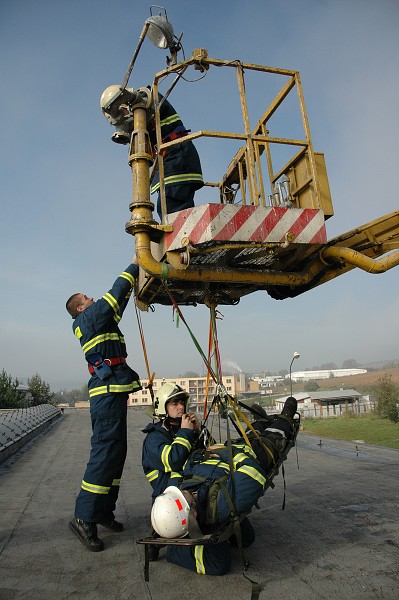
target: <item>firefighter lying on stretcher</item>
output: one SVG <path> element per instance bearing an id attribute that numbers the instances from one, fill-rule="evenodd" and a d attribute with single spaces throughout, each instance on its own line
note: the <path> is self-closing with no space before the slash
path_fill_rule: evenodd
<path id="1" fill-rule="evenodd" d="M 278 465 L 293 445 L 299 428 L 299 418 L 295 417 L 297 409 L 297 400 L 290 396 L 286 401 L 281 415 L 267 416 L 261 407 L 257 408 L 264 413 L 258 417 L 252 425 L 256 432 L 250 431 L 247 435 L 252 447 L 249 447 L 243 438 L 232 441 L 230 459 L 228 446 L 219 445 L 211 446 L 205 451 L 197 451 L 192 454 L 184 468 L 183 475 L 178 487 L 170 486 L 155 499 L 151 514 L 152 526 L 161 538 L 182 538 L 189 533 L 191 538 L 208 534 L 231 520 L 232 512 L 238 515 L 244 515 L 241 543 L 243 547 L 249 546 L 255 539 L 255 534 L 251 525 L 245 515 L 249 513 L 270 483 Z M 167 545 L 166 556 L 168 562 L 176 564 L 202 574 L 213 575 L 223 575 L 229 571 L 231 562 L 230 545 L 237 545 L 236 535 L 232 535 L 228 540 L 212 544 L 184 545 L 171 543 Z M 233 465 L 234 472 L 232 477 L 230 465 Z"/>

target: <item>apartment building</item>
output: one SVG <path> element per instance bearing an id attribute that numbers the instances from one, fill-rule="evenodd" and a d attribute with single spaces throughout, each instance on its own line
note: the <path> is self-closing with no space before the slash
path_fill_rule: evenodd
<path id="1" fill-rule="evenodd" d="M 175 383 L 190 393 L 190 401 L 189 405 L 192 411 L 202 414 L 204 407 L 206 396 L 210 402 L 216 393 L 216 384 L 210 379 L 207 389 L 207 377 L 176 377 L 174 378 L 164 378 L 154 379 L 153 384 L 154 396 L 158 389 L 165 383 Z M 235 396 L 239 393 L 245 390 L 245 376 L 241 374 L 239 375 L 228 375 L 222 377 L 222 383 L 228 394 Z M 143 389 L 133 394 L 129 395 L 128 405 L 136 407 L 151 405 L 151 397 L 150 390 L 145 388 L 148 384 L 148 379 L 141 379 Z"/>

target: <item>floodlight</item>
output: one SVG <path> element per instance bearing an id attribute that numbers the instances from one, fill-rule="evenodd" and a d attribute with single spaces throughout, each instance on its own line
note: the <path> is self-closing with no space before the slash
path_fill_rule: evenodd
<path id="1" fill-rule="evenodd" d="M 163 49 L 172 48 L 174 44 L 174 35 L 173 28 L 166 16 L 158 15 L 147 17 L 146 23 L 148 27 L 147 35 L 151 42 L 157 47 Z"/>

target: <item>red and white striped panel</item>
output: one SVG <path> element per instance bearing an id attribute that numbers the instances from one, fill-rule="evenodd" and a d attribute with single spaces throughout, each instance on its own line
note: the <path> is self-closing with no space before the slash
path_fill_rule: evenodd
<path id="1" fill-rule="evenodd" d="M 314 244 L 324 244 L 327 240 L 323 210 L 318 209 L 278 208 L 268 208 L 257 206 L 242 206 L 219 204 L 205 204 L 168 215 L 168 223 L 173 225 L 173 232 L 165 234 L 165 250 L 174 250 L 182 248 L 182 239 L 187 237 L 192 245 L 213 241 L 222 242 L 284 242 L 287 232 L 293 233 L 293 243 Z"/>

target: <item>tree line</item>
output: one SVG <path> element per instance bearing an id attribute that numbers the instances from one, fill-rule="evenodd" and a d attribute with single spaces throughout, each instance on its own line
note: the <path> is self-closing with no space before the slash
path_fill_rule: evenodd
<path id="1" fill-rule="evenodd" d="M 39 374 L 34 374 L 28 381 L 25 389 L 21 389 L 21 382 L 16 378 L 14 378 L 3 369 L 0 375 L 0 408 L 25 408 L 30 406 L 34 406 L 42 404 L 54 404 L 54 393 L 51 392 L 50 385 L 41 378 Z"/>
<path id="2" fill-rule="evenodd" d="M 89 397 L 87 383 L 78 389 L 68 390 L 61 390 L 56 392 L 52 392 L 48 383 L 37 373 L 27 380 L 27 384 L 22 386 L 18 378 L 14 378 L 3 369 L 0 375 L 0 408 L 24 408 L 41 404 L 51 404 L 56 405 L 61 404 L 74 406 L 76 402 L 88 401 Z"/>

